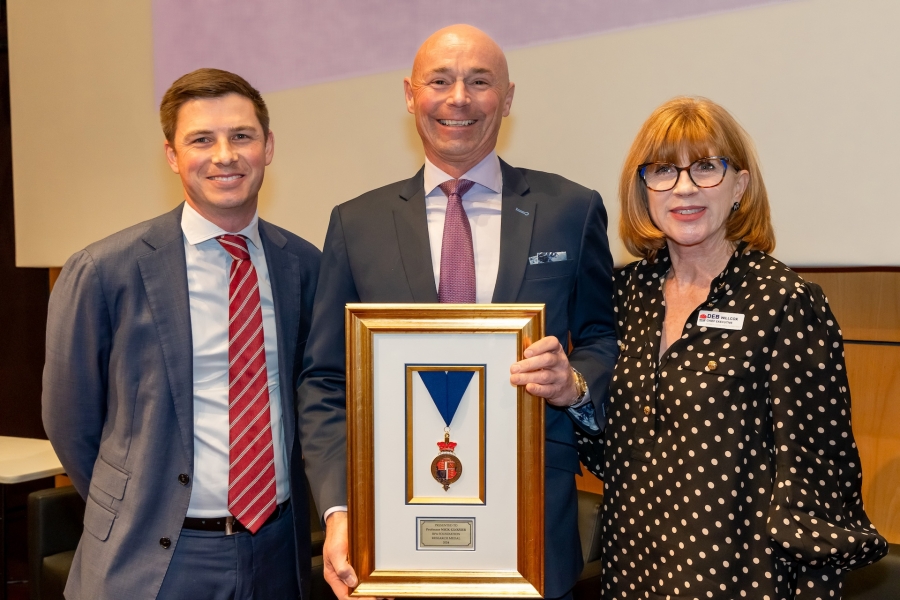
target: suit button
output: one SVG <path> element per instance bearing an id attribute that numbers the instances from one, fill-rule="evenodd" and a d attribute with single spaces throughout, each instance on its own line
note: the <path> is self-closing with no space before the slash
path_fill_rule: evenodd
<path id="1" fill-rule="evenodd" d="M 159 542 L 162 547 L 162 548 L 167 549 L 171 546 L 171 540 L 166 537 L 162 537 Z"/>
<path id="2" fill-rule="evenodd" d="M 709 371 L 713 371 L 717 369 L 718 365 L 719 364 L 715 361 L 710 360 L 712 361 L 709 361 L 707 366 Z"/>
<path id="3" fill-rule="evenodd" d="M 178 476 L 178 480 L 182 485 L 186 485 L 190 482 L 190 478 L 188 474 L 183 473 Z"/>
<path id="4" fill-rule="evenodd" d="M 650 415 L 651 411 L 651 409 L 649 406 L 645 406 L 643 409 L 644 414 L 646 415 Z"/>

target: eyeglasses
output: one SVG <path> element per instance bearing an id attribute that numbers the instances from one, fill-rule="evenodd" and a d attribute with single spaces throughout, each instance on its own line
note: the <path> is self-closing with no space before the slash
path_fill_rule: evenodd
<path id="1" fill-rule="evenodd" d="M 675 187 L 682 171 L 687 171 L 692 182 L 699 188 L 711 188 L 720 184 L 724 179 L 728 166 L 729 159 L 725 157 L 713 156 L 698 159 L 686 167 L 679 167 L 671 163 L 656 162 L 644 163 L 638 167 L 638 173 L 647 188 L 658 192 L 669 191 Z"/>

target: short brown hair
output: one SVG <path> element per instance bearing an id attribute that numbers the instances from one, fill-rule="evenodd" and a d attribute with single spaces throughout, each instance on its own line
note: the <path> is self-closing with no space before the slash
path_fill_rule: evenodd
<path id="1" fill-rule="evenodd" d="M 676 163 L 686 154 L 688 162 L 711 155 L 728 157 L 730 166 L 736 171 L 748 170 L 750 178 L 737 210 L 731 213 L 726 224 L 726 238 L 731 242 L 746 241 L 750 248 L 770 252 L 775 248 L 775 238 L 771 220 L 767 194 L 752 141 L 747 133 L 724 108 L 706 98 L 692 97 L 676 97 L 657 108 L 642 126 L 626 158 L 620 180 L 619 195 L 621 210 L 619 233 L 625 246 L 633 255 L 651 259 L 665 244 L 665 235 L 653 223 L 649 215 L 647 191 L 637 170 L 644 163 L 658 161 Z"/>
<path id="2" fill-rule="evenodd" d="M 163 96 L 160 106 L 160 120 L 165 138 L 171 145 L 174 141 L 174 136 L 177 125 L 178 114 L 182 105 L 193 98 L 215 98 L 234 93 L 245 97 L 253 102 L 256 115 L 267 138 L 269 130 L 269 116 L 267 107 L 260 93 L 239 75 L 223 70 L 211 68 L 201 68 L 182 76 L 173 83 Z"/>

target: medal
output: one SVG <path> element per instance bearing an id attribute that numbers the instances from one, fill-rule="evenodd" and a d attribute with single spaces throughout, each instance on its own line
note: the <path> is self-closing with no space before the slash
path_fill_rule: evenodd
<path id="1" fill-rule="evenodd" d="M 474 375 L 474 371 L 418 371 L 420 376 L 434 403 L 446 424 L 443 441 L 437 442 L 440 452 L 431 464 L 431 473 L 434 479 L 447 491 L 452 483 L 456 482 L 462 474 L 462 463 L 455 454 L 455 449 L 458 444 L 450 440 L 450 427 L 458 406 Z"/>
<path id="2" fill-rule="evenodd" d="M 445 432 L 444 442 L 437 442 L 440 451 L 439 455 L 433 460 L 431 467 L 431 472 L 434 479 L 443 486 L 443 490 L 447 491 L 452 483 L 458 480 L 462 473 L 462 465 L 460 460 L 455 455 L 454 450 L 458 443 L 450 442 L 449 431 L 449 427 Z"/>

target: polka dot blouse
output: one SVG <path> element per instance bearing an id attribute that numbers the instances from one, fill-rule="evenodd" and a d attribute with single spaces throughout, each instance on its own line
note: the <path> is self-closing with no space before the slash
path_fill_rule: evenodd
<path id="1" fill-rule="evenodd" d="M 850 398 L 844 365 L 842 335 L 819 286 L 806 282 L 780 262 L 760 251 L 745 251 L 742 244 L 712 285 L 706 302 L 689 317 L 682 336 L 658 359 L 664 312 L 663 282 L 670 265 L 667 250 L 661 250 L 655 262 L 636 262 L 616 275 L 615 288 L 620 357 L 614 372 L 605 441 L 579 432 L 579 454 L 589 469 L 604 480 L 603 598 L 642 599 L 840 599 L 844 571 L 876 561 L 888 548 L 868 519 L 862 506 L 860 461 L 850 425 Z M 745 316 L 740 330 L 697 325 L 701 309 Z"/>

